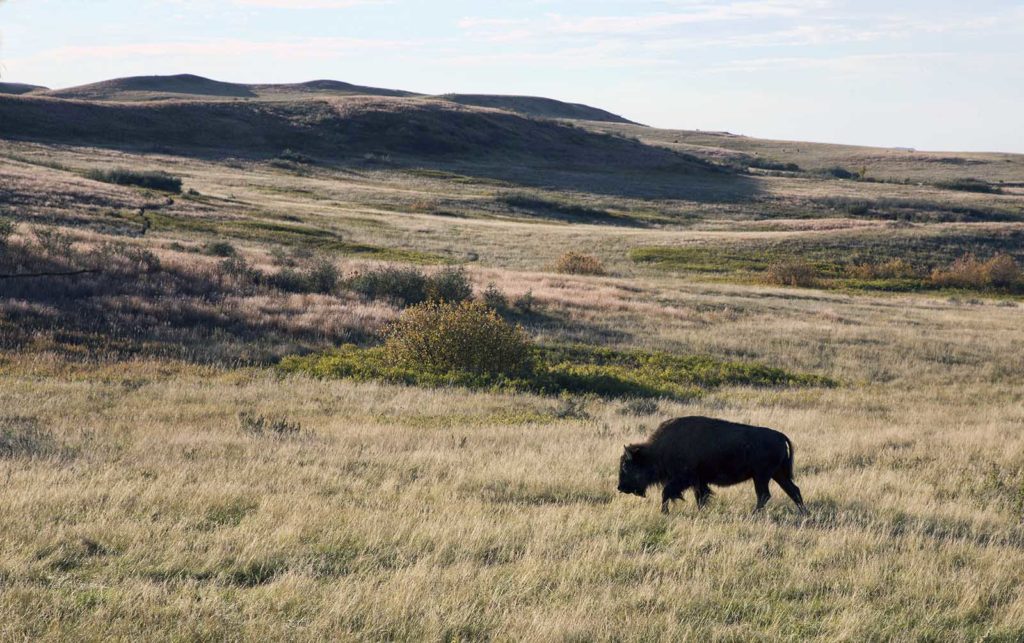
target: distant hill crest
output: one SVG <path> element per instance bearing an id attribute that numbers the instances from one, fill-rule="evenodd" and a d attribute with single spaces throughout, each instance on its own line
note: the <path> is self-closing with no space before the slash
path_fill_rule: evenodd
<path id="1" fill-rule="evenodd" d="M 370 96 L 408 98 L 430 96 L 402 90 L 362 86 L 336 80 L 322 79 L 290 84 L 244 84 L 218 81 L 192 74 L 179 74 L 166 76 L 155 75 L 118 78 L 80 86 L 54 90 L 29 86 L 25 90 L 0 92 L 12 94 L 30 92 L 55 98 L 100 101 L 140 102 L 174 100 L 277 100 L 340 96 Z M 465 94 L 450 93 L 431 97 L 437 99 L 468 106 L 498 109 L 539 118 L 583 120 L 630 124 L 629 120 L 599 108 L 542 97 L 509 95 Z"/>

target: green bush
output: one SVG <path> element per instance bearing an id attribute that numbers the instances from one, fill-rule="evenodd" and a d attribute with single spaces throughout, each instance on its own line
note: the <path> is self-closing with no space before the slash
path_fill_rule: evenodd
<path id="1" fill-rule="evenodd" d="M 312 266 L 302 271 L 291 268 L 285 268 L 270 277 L 269 281 L 271 285 L 281 290 L 298 293 L 310 293 L 331 294 L 336 288 L 339 281 L 339 274 L 335 264 L 325 259 L 317 260 Z"/>
<path id="2" fill-rule="evenodd" d="M 155 171 L 138 171 L 121 168 L 109 170 L 91 170 L 86 173 L 87 178 L 98 181 L 122 185 L 128 185 L 169 192 L 180 193 L 182 186 L 182 180 L 165 172 Z"/>
<path id="3" fill-rule="evenodd" d="M 403 305 L 414 305 L 425 301 L 427 297 L 427 278 L 420 270 L 413 268 L 386 267 L 379 269 L 360 273 L 349 279 L 346 284 L 348 288 L 369 299 L 387 299 L 395 301 Z"/>
<path id="4" fill-rule="evenodd" d="M 433 374 L 458 373 L 496 377 L 518 378 L 532 374 L 534 366 L 534 353 L 531 340 L 521 327 L 509 324 L 481 302 L 465 301 L 458 303 L 443 301 L 422 304 L 408 309 L 386 332 L 384 354 L 389 363 L 397 367 L 420 370 Z"/>
<path id="5" fill-rule="evenodd" d="M 370 299 L 386 299 L 394 301 L 403 306 L 410 306 L 429 301 L 461 302 L 470 299 L 473 293 L 472 286 L 464 270 L 460 267 L 450 267 L 428 276 L 418 269 L 414 268 L 384 267 L 355 275 L 345 283 L 348 288 Z"/>
<path id="6" fill-rule="evenodd" d="M 486 306 L 498 312 L 504 311 L 508 309 L 509 305 L 508 299 L 504 293 L 493 283 L 489 283 L 487 287 L 481 295 L 481 299 Z"/>
<path id="7" fill-rule="evenodd" d="M 427 301 L 458 303 L 470 299 L 473 294 L 472 286 L 463 268 L 459 267 L 448 267 L 427 278 L 426 287 Z"/>
<path id="8" fill-rule="evenodd" d="M 209 255 L 220 257 L 229 257 L 234 256 L 238 253 L 235 248 L 231 243 L 224 241 L 219 241 L 215 242 L 210 242 L 204 246 L 204 252 Z"/>

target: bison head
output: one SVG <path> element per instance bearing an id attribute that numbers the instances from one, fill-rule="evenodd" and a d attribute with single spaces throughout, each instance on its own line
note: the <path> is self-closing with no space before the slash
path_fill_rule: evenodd
<path id="1" fill-rule="evenodd" d="M 643 445 L 628 445 L 620 459 L 620 465 L 618 491 L 645 497 L 647 488 L 652 484 L 655 474 L 653 465 L 649 460 L 649 454 L 645 453 Z"/>

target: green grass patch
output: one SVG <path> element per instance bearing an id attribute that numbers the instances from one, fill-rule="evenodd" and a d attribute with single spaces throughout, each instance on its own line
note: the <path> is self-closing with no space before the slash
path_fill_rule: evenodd
<path id="1" fill-rule="evenodd" d="M 995 231 L 989 230 L 960 230 L 952 233 L 936 234 L 895 230 L 885 234 L 832 235 L 828 237 L 794 238 L 775 241 L 705 244 L 675 247 L 665 246 L 647 246 L 631 248 L 628 255 L 633 262 L 672 272 L 691 272 L 717 274 L 740 279 L 760 276 L 776 264 L 792 261 L 803 261 L 813 267 L 821 279 L 837 281 L 834 285 L 855 288 L 862 283 L 874 290 L 887 283 L 897 290 L 910 290 L 926 286 L 928 274 L 935 268 L 944 268 L 967 252 L 984 258 L 1005 252 L 1020 262 L 1024 261 L 1024 230 L 1008 229 Z M 919 272 L 922 279 L 905 278 L 864 280 L 847 278 L 854 276 L 856 266 L 885 264 L 898 259 L 905 262 Z"/>
<path id="2" fill-rule="evenodd" d="M 335 231 L 301 225 L 262 220 L 230 221 L 215 221 L 155 212 L 149 215 L 154 229 L 178 230 L 213 235 L 221 239 L 225 238 L 303 247 L 322 252 L 361 255 L 378 260 L 425 264 L 451 264 L 451 259 L 436 254 L 404 249 L 383 247 L 348 241 Z"/>
<path id="3" fill-rule="evenodd" d="M 390 364 L 383 347 L 362 348 L 346 345 L 326 353 L 286 357 L 278 366 L 285 373 L 302 373 L 322 378 L 339 378 L 360 381 L 379 381 L 429 387 L 459 386 L 474 389 L 529 391 L 544 394 L 574 393 L 596 395 L 607 398 L 665 398 L 684 400 L 696 398 L 709 389 L 729 385 L 769 387 L 836 386 L 836 381 L 820 376 L 793 372 L 753 362 L 724 361 L 708 356 L 684 356 L 661 352 L 634 350 L 620 350 L 579 345 L 539 347 L 536 351 L 534 369 L 530 375 L 516 378 L 461 372 L 440 373 Z"/>
<path id="4" fill-rule="evenodd" d="M 744 283 L 769 283 L 806 286 L 853 291 L 981 293 L 999 295 L 1015 295 L 1022 287 L 1018 277 L 1006 277 L 1002 282 L 975 277 L 970 279 L 936 279 L 937 274 L 945 274 L 965 256 L 1000 257 L 1005 264 L 1024 263 L 1024 231 L 1011 229 L 999 231 L 961 231 L 953 234 L 929 235 L 895 232 L 889 236 L 866 235 L 754 243 L 706 244 L 678 247 L 649 246 L 630 249 L 629 256 L 634 262 L 673 272 L 703 273 L 720 280 Z M 779 268 L 791 264 L 801 264 L 812 277 L 805 283 L 791 283 L 773 277 Z M 979 266 L 989 265 L 980 259 Z"/>

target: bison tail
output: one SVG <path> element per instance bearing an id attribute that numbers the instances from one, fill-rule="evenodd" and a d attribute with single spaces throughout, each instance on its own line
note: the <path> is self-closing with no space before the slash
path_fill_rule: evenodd
<path id="1" fill-rule="evenodd" d="M 785 469 L 785 473 L 788 479 L 792 480 L 793 478 L 794 458 L 795 456 L 793 444 L 789 438 L 785 437 L 787 448 L 787 456 L 783 465 Z"/>

